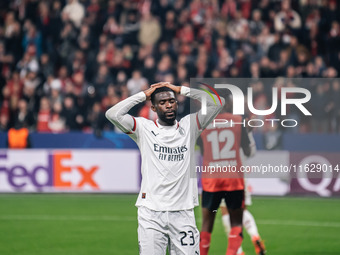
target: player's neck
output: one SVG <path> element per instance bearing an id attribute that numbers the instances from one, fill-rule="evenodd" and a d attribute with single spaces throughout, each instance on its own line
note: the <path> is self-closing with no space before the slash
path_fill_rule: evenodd
<path id="1" fill-rule="evenodd" d="M 159 119 L 157 120 L 160 125 L 163 126 L 172 126 L 176 124 L 176 120 L 175 120 L 171 123 L 166 122 L 161 120 L 162 119 Z"/>

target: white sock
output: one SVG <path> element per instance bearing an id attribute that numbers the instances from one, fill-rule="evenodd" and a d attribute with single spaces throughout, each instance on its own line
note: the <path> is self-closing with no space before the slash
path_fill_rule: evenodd
<path id="1" fill-rule="evenodd" d="M 240 254 L 244 253 L 243 252 L 242 246 L 241 245 L 237 251 L 237 255 Z"/>
<path id="2" fill-rule="evenodd" d="M 228 239 L 229 235 L 231 229 L 230 218 L 229 214 L 227 214 L 222 216 L 222 221 L 224 226 L 225 232 L 227 236 Z"/>
<path id="3" fill-rule="evenodd" d="M 259 235 L 257 227 L 255 220 L 253 216 L 248 210 L 244 210 L 243 215 L 243 225 L 247 232 L 250 236 L 251 238 L 255 237 L 259 237 Z"/>

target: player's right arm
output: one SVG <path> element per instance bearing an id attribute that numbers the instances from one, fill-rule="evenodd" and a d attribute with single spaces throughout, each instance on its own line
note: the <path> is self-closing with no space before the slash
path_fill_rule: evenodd
<path id="1" fill-rule="evenodd" d="M 105 114 L 106 118 L 118 128 L 125 133 L 128 133 L 132 131 L 136 128 L 136 121 L 133 116 L 129 115 L 128 112 L 132 107 L 146 100 L 146 96 L 143 92 L 139 92 L 139 93 L 129 97 L 113 106 L 109 109 L 107 110 Z"/>
<path id="2" fill-rule="evenodd" d="M 151 94 L 158 88 L 164 86 L 164 83 L 158 83 L 153 85 L 148 89 L 142 92 L 140 92 L 123 100 L 110 108 L 106 111 L 105 115 L 108 120 L 125 133 L 129 134 L 134 131 L 135 131 L 136 127 L 136 119 L 132 116 L 128 114 L 129 110 L 136 105 L 150 98 Z"/>

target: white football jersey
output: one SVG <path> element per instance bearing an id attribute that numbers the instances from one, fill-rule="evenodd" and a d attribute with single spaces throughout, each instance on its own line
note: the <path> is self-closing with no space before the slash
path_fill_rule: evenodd
<path id="1" fill-rule="evenodd" d="M 190 125 L 190 115 L 188 115 L 172 126 L 161 126 L 158 121 L 154 122 L 143 118 L 135 118 L 136 122 L 136 128 L 134 134 L 129 134 L 136 142 L 139 147 L 141 153 L 142 163 L 141 167 L 142 177 L 141 189 L 137 201 L 136 206 L 144 206 L 156 211 L 172 211 L 190 209 L 198 205 L 198 200 L 197 181 L 193 172 L 190 173 L 190 159 L 194 159 L 194 148 L 196 139 L 199 131 L 196 124 Z"/>
<path id="2" fill-rule="evenodd" d="M 158 123 L 141 117 L 134 118 L 127 113 L 133 106 L 145 100 L 145 94 L 141 92 L 124 100 L 111 108 L 106 113 L 106 117 L 114 124 L 123 131 L 127 133 L 137 144 L 140 150 L 142 161 L 141 170 L 142 178 L 141 189 L 136 204 L 137 207 L 144 206 L 152 210 L 159 211 L 175 211 L 191 209 L 198 205 L 198 199 L 197 180 L 194 171 L 191 171 L 190 164 L 194 164 L 194 149 L 197 137 L 201 134 L 201 128 L 206 127 L 209 123 L 218 113 L 222 109 L 222 105 L 217 105 L 212 101 L 207 100 L 207 114 L 204 116 L 198 113 L 191 114 L 186 116 L 172 126 L 162 126 Z M 181 94 L 197 99 L 201 99 L 201 91 L 182 87 Z"/>

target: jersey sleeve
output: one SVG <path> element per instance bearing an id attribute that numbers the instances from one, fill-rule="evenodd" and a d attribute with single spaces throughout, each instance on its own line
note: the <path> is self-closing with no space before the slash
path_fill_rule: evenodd
<path id="1" fill-rule="evenodd" d="M 192 114 L 191 113 L 191 118 L 194 118 L 195 120 L 196 125 L 197 129 L 197 138 L 199 135 L 217 115 L 222 109 L 225 103 L 225 102 L 224 98 L 221 98 L 221 104 L 219 103 L 215 104 L 215 102 L 219 102 L 217 96 L 213 95 L 215 101 L 209 96 L 204 92 L 200 90 L 186 87 L 182 85 L 181 90 L 181 94 L 197 100 L 201 102 L 203 97 L 207 98 L 206 99 L 207 105 L 207 110 L 206 114 L 202 114 L 202 110 L 196 113 Z"/>
<path id="2" fill-rule="evenodd" d="M 140 122 L 140 118 L 136 118 L 128 114 L 128 111 L 134 106 L 146 100 L 146 97 L 144 92 L 140 92 L 118 103 L 106 111 L 105 115 L 107 119 L 123 132 L 129 135 L 135 140 L 138 132 L 136 132 L 138 128 L 138 123 Z"/>

